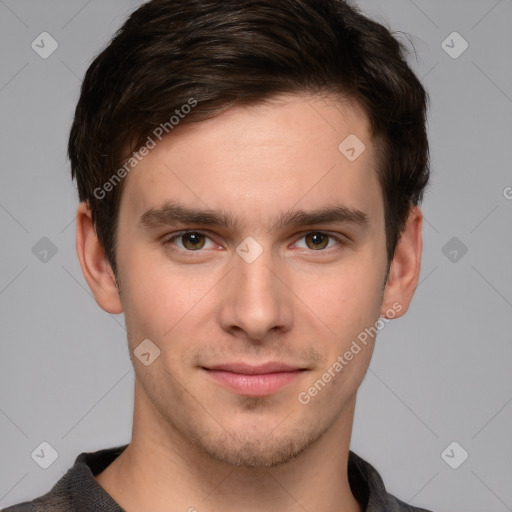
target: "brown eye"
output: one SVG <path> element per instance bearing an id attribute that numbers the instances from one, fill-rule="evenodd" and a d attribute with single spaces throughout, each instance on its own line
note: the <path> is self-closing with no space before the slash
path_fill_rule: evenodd
<path id="1" fill-rule="evenodd" d="M 311 249 L 316 250 L 323 249 L 328 246 L 329 240 L 329 235 L 322 233 L 313 232 L 305 235 L 306 245 Z"/>
<path id="2" fill-rule="evenodd" d="M 197 250 L 203 248 L 205 244 L 205 236 L 200 233 L 190 232 L 182 235 L 181 237 L 181 241 L 183 245 L 186 249 L 193 250 Z"/>

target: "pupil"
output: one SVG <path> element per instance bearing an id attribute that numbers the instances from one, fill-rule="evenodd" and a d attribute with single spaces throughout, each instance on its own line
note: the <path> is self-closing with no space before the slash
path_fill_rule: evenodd
<path id="1" fill-rule="evenodd" d="M 327 235 L 320 233 L 314 233 L 310 235 L 309 236 L 314 248 L 316 249 L 320 248 L 324 248 L 326 245 Z"/>
<path id="2" fill-rule="evenodd" d="M 190 249 L 195 249 L 199 247 L 200 248 L 202 235 L 197 233 L 189 233 L 185 235 L 184 234 L 184 238 L 183 242 L 184 246 Z"/>

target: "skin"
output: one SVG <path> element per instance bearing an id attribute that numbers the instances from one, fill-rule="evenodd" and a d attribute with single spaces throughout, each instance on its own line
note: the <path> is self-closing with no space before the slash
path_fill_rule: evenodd
<path id="1" fill-rule="evenodd" d="M 120 206 L 116 256 L 120 291 L 96 234 L 86 204 L 79 205 L 77 219 L 77 250 L 84 275 L 100 307 L 110 313 L 125 313 L 129 347 L 136 375 L 132 442 L 126 450 L 95 479 L 127 511 L 303 511 L 361 510 L 349 487 L 346 469 L 357 391 L 368 368 L 375 340 L 371 340 L 306 406 L 298 401 L 298 394 L 309 389 L 365 329 L 375 325 L 380 315 L 398 317 L 406 312 L 418 281 L 422 246 L 420 208 L 412 208 L 385 281 L 388 268 L 382 194 L 375 170 L 376 161 L 367 118 L 359 105 L 331 97 L 287 95 L 255 106 L 233 107 L 212 120 L 181 126 L 156 146 L 127 177 Z M 248 397 L 218 385 L 202 367 L 240 361 L 256 364 L 274 360 L 305 369 L 293 381 L 270 396 Z M 168 202 L 198 209 L 224 211 L 239 220 L 236 226 L 188 224 L 143 226 L 141 215 Z M 308 212 L 330 204 L 364 212 L 368 223 L 343 222 L 273 227 L 282 212 L 301 209 Z M 355 134 L 367 147 L 355 161 L 349 161 L 337 148 L 349 134 Z M 150 339 L 160 350 L 160 356 L 147 367 L 132 354 L 143 339 Z M 256 239 L 263 252 L 250 264 L 235 251 L 247 236 Z M 197 231 L 206 237 L 192 238 L 199 250 L 191 250 L 190 237 L 179 237 L 166 246 L 165 241 L 184 230 Z M 311 232 L 327 233 L 320 248 L 312 244 Z"/>

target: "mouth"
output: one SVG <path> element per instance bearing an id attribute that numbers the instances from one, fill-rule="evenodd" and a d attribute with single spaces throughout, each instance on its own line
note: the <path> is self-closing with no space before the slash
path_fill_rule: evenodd
<path id="1" fill-rule="evenodd" d="M 238 394 L 246 396 L 266 396 L 274 394 L 298 378 L 307 371 L 307 369 L 276 362 L 271 362 L 261 365 L 254 365 L 243 363 L 231 363 L 201 368 L 206 374 L 210 378 L 223 387 Z"/>

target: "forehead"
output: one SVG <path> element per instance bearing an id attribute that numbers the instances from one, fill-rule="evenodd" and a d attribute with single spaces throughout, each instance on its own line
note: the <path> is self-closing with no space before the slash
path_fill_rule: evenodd
<path id="1" fill-rule="evenodd" d="M 304 209 L 342 202 L 346 207 L 360 210 L 365 209 L 369 217 L 378 215 L 382 205 L 382 200 L 375 167 L 374 150 L 367 117 L 358 105 L 334 97 L 302 96 L 287 95 L 258 105 L 233 107 L 214 118 L 198 123 L 184 124 L 161 141 L 138 164 L 127 177 L 122 202 L 130 205 L 130 215 L 141 215 L 145 211 L 171 201 L 192 206 L 235 212 L 248 223 L 261 222 L 270 226 L 278 213 L 295 207 Z"/>

